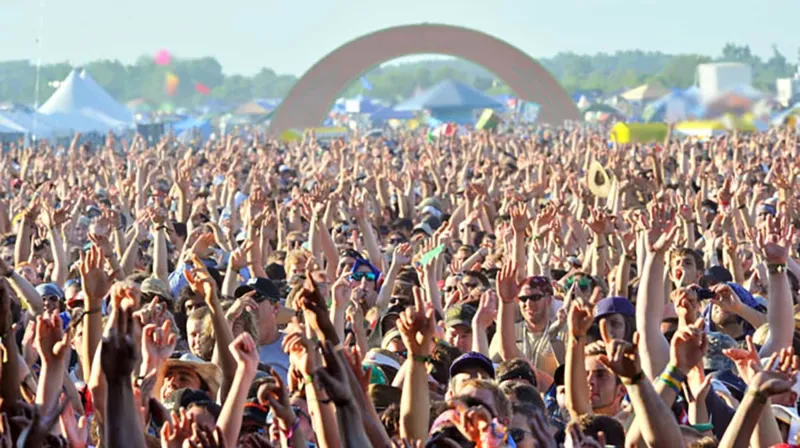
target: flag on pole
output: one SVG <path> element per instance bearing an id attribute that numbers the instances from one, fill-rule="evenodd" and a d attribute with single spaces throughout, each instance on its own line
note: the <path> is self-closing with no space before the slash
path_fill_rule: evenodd
<path id="1" fill-rule="evenodd" d="M 208 95 L 211 93 L 211 89 L 207 86 L 199 82 L 195 82 L 195 91 L 204 95 Z"/>
<path id="2" fill-rule="evenodd" d="M 171 72 L 167 72 L 165 78 L 165 91 L 168 96 L 174 96 L 180 83 L 180 80 L 178 76 Z"/>
<path id="3" fill-rule="evenodd" d="M 373 88 L 372 84 L 371 84 L 365 76 L 362 76 L 360 79 L 361 83 L 363 88 L 367 90 L 372 90 Z"/>

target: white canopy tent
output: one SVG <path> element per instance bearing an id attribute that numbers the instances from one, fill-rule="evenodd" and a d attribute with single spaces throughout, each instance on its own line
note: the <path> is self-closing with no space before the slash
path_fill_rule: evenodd
<path id="1" fill-rule="evenodd" d="M 93 86 L 82 77 L 77 69 L 73 69 L 49 99 L 39 108 L 39 112 L 51 118 L 51 122 L 60 130 L 65 130 L 87 133 L 91 132 L 104 133 L 111 130 L 120 131 L 131 129 L 134 125 L 132 120 L 121 120 L 112 116 L 116 113 L 97 91 L 103 89 L 92 80 Z"/>
<path id="2" fill-rule="evenodd" d="M 80 77 L 91 91 L 95 94 L 95 98 L 100 108 L 101 112 L 116 120 L 126 123 L 134 123 L 134 118 L 133 113 L 124 105 L 118 102 L 104 89 L 97 83 L 84 68 L 80 73 Z"/>

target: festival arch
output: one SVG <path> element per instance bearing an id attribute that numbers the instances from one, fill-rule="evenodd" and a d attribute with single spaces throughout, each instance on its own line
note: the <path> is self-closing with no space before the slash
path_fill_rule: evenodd
<path id="1" fill-rule="evenodd" d="M 580 114 L 568 93 L 560 86 L 556 79 L 537 62 L 521 50 L 497 38 L 481 32 L 461 27 L 437 24 L 420 24 L 388 28 L 360 37 L 345 44 L 328 54 L 303 74 L 293 87 L 273 116 L 268 131 L 275 136 L 288 129 L 302 129 L 319 126 L 327 117 L 331 107 L 343 89 L 353 80 L 373 67 L 386 61 L 414 54 L 437 53 L 469 60 L 491 71 L 504 82 L 523 100 L 538 103 L 541 107 L 538 123 L 560 124 L 567 120 L 580 120 Z"/>

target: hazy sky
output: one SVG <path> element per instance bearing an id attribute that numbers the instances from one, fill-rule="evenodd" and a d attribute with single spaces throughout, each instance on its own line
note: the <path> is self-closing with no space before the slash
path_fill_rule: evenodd
<path id="1" fill-rule="evenodd" d="M 793 62 L 796 58 L 800 35 L 796 21 L 800 14 L 800 0 L 764 0 L 757 2 L 738 0 L 491 0 L 220 0 L 0 0 L 0 60 L 41 58 L 46 62 L 69 60 L 73 65 L 100 58 L 119 59 L 127 63 L 163 48 L 183 57 L 214 56 L 221 62 L 226 73 L 252 74 L 265 65 L 283 73 L 300 74 L 334 48 L 365 33 L 396 25 L 426 22 L 453 24 L 481 30 L 505 40 L 536 57 L 551 56 L 560 51 L 592 53 L 636 48 L 669 52 L 694 52 L 716 56 L 726 41 L 749 44 L 758 55 L 767 56 L 773 43 Z M 41 37 L 41 51 L 37 45 L 37 37 Z"/>

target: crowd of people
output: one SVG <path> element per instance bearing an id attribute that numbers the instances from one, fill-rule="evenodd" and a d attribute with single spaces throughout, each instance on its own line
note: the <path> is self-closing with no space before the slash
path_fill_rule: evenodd
<path id="1" fill-rule="evenodd" d="M 166 136 L 157 143 L 108 137 L 103 145 L 83 144 L 78 134 L 69 145 L 18 143 L 0 156 L 0 357 L 0 444 L 4 447 L 481 447 L 768 447 L 800 444 L 798 360 L 800 317 L 798 134 L 790 127 L 700 140 L 670 133 L 662 143 L 618 145 L 601 131 L 578 127 L 475 131 L 434 138 L 408 132 L 321 142 L 310 132 L 291 145 L 252 134 L 188 146 Z"/>

